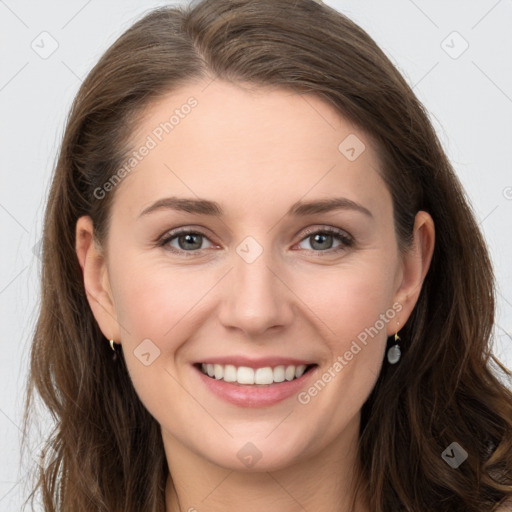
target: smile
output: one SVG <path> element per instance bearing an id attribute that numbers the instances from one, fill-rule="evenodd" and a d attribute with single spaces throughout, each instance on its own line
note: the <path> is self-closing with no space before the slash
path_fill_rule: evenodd
<path id="1" fill-rule="evenodd" d="M 269 366 L 254 368 L 243 366 L 237 366 L 229 364 L 224 365 L 220 364 L 202 363 L 200 366 L 202 373 L 214 379 L 223 381 L 229 383 L 235 383 L 243 385 L 270 385 L 287 381 L 292 381 L 299 378 L 315 365 L 280 365 L 273 367 Z"/>
<path id="2" fill-rule="evenodd" d="M 294 398 L 315 376 L 319 370 L 319 365 L 310 360 L 276 356 L 271 356 L 255 358 L 239 355 L 211 357 L 194 363 L 195 373 L 206 390 L 222 400 L 242 408 L 267 407 L 275 405 L 284 400 Z"/>

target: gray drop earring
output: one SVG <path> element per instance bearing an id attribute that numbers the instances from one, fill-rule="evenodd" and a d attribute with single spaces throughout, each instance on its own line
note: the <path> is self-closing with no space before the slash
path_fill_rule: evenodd
<path id="1" fill-rule="evenodd" d="M 399 332 L 395 333 L 395 343 L 388 349 L 387 354 L 387 358 L 389 363 L 391 364 L 395 364 L 400 360 L 401 354 L 400 346 L 399 341 L 400 343 L 400 336 L 399 338 L 398 333 Z"/>

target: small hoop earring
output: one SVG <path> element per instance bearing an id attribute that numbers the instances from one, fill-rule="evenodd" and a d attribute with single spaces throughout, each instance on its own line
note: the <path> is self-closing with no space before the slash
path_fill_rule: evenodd
<path id="1" fill-rule="evenodd" d="M 118 357 L 119 357 L 117 347 L 116 349 L 117 342 L 116 344 L 112 338 L 110 341 L 109 339 L 110 346 L 114 353 L 112 356 L 112 359 L 114 362 L 117 361 Z"/>
<path id="2" fill-rule="evenodd" d="M 390 347 L 387 352 L 387 359 L 390 364 L 396 364 L 400 359 L 401 357 L 400 342 L 401 339 L 396 332 L 394 338 L 394 342 L 393 346 Z"/>

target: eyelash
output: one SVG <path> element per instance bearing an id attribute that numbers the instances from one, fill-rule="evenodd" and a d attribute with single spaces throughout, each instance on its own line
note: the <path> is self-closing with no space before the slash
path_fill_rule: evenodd
<path id="1" fill-rule="evenodd" d="M 341 252 L 354 245 L 354 239 L 345 232 L 339 229 L 331 227 L 327 227 L 323 228 L 313 228 L 306 230 L 306 231 L 300 241 L 301 242 L 315 234 L 325 234 L 332 235 L 340 241 L 341 245 L 338 247 L 325 250 L 317 250 L 311 249 L 310 252 L 317 253 L 321 257 L 325 253 L 331 254 Z M 180 236 L 191 234 L 198 235 L 208 239 L 207 235 L 200 231 L 194 230 L 181 230 L 173 231 L 166 234 L 158 243 L 158 247 L 166 247 L 171 241 Z M 200 255 L 205 249 L 197 249 L 189 251 L 173 248 L 165 248 L 175 254 L 184 254 L 188 257 L 192 257 Z"/>

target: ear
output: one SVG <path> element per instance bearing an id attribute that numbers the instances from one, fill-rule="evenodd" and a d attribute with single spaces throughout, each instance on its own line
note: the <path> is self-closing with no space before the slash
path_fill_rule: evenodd
<path id="1" fill-rule="evenodd" d="M 120 330 L 110 285 L 106 260 L 103 251 L 97 246 L 94 236 L 94 229 L 92 219 L 88 216 L 83 216 L 78 219 L 76 226 L 76 251 L 79 263 L 82 269 L 84 285 L 88 301 L 94 316 L 102 332 L 107 339 L 114 339 L 118 344 L 120 339 Z"/>
<path id="2" fill-rule="evenodd" d="M 401 304 L 402 308 L 396 317 L 398 324 L 391 322 L 388 325 L 388 336 L 394 335 L 407 321 L 415 306 L 419 297 L 425 277 L 429 269 L 432 258 L 435 242 L 435 228 L 433 220 L 427 212 L 420 211 L 416 214 L 413 232 L 413 243 L 411 247 L 402 257 L 401 269 L 394 298 L 395 303 Z"/>

